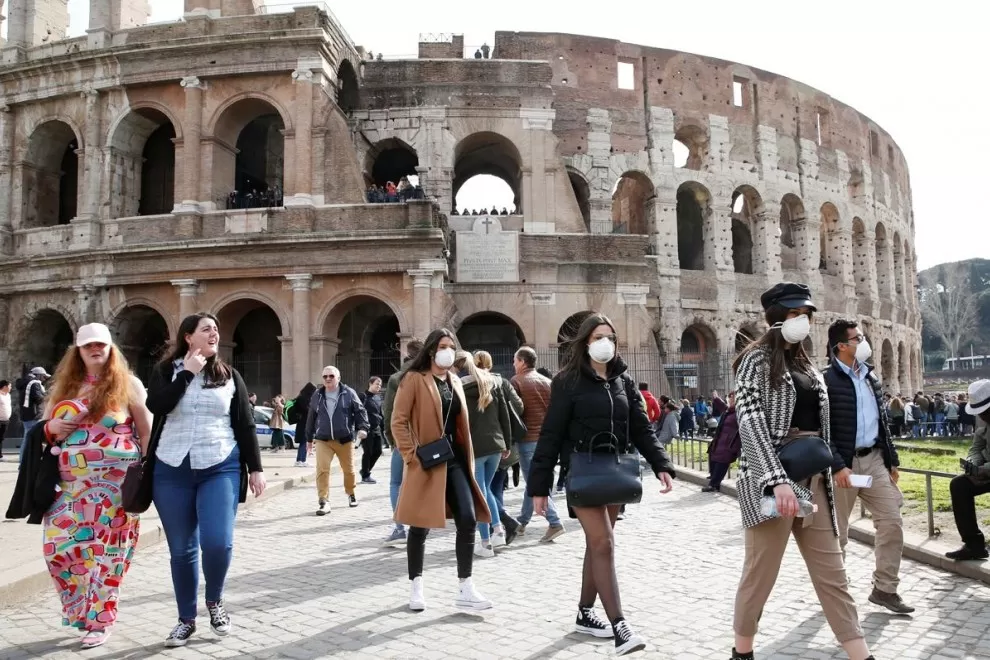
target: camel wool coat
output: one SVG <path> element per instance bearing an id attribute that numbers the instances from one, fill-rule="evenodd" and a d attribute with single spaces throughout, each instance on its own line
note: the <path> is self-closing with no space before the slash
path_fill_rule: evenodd
<path id="1" fill-rule="evenodd" d="M 447 466 L 443 464 L 425 471 L 415 453 L 419 443 L 427 444 L 441 437 L 443 432 L 440 396 L 432 374 L 410 371 L 401 380 L 394 402 L 391 421 L 391 432 L 405 465 L 402 483 L 394 518 L 396 522 L 413 527 L 441 530 L 453 516 L 446 500 Z M 450 373 L 450 381 L 461 406 L 457 421 L 455 443 L 460 455 L 467 459 L 466 473 L 473 491 L 476 518 L 478 522 L 492 522 L 485 498 L 474 477 L 475 463 L 470 434 L 469 417 L 462 384 L 456 374 Z"/>

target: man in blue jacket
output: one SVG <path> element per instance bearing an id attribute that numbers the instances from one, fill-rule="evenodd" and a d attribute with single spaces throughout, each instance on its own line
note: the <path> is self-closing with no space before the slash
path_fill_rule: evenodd
<path id="1" fill-rule="evenodd" d="M 326 515 L 329 495 L 331 466 L 334 455 L 338 458 L 344 475 L 344 485 L 350 507 L 357 507 L 353 453 L 355 434 L 358 441 L 363 441 L 368 436 L 369 426 L 367 412 L 355 390 L 340 382 L 340 371 L 334 366 L 325 366 L 322 376 L 323 385 L 314 392 L 311 400 L 306 424 L 307 434 L 314 442 L 317 468 L 316 482 L 319 501 L 318 516 Z"/>

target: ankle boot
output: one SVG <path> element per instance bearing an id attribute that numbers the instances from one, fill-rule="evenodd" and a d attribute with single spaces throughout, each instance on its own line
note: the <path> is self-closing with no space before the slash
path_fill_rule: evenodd
<path id="1" fill-rule="evenodd" d="M 754 653 L 751 651 L 747 653 L 743 654 L 738 652 L 734 647 L 732 651 L 732 656 L 731 660 L 754 660 Z"/>

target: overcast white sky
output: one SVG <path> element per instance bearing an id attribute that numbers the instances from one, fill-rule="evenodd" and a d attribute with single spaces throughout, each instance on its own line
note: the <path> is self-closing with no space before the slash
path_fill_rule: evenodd
<path id="1" fill-rule="evenodd" d="M 990 94 L 988 83 L 990 6 L 970 0 L 907 3 L 895 0 L 750 0 L 706 0 L 599 2 L 528 0 L 379 0 L 364 2 L 328 0 L 328 5 L 357 44 L 389 56 L 416 56 L 419 33 L 463 33 L 470 48 L 493 42 L 495 30 L 568 32 L 614 38 L 627 42 L 711 55 L 792 77 L 850 104 L 884 127 L 904 151 L 911 171 L 919 268 L 961 259 L 990 256 L 990 215 L 986 199 L 990 178 Z M 151 0 L 154 20 L 172 20 L 182 15 L 182 0 Z M 88 0 L 69 0 L 73 34 L 81 34 L 88 18 Z"/>

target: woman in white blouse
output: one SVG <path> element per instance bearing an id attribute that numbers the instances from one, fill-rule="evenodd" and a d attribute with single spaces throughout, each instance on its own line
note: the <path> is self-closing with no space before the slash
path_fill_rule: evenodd
<path id="1" fill-rule="evenodd" d="M 230 632 L 230 620 L 223 603 L 223 589 L 232 554 L 234 521 L 238 504 L 245 501 L 248 485 L 257 498 L 264 492 L 265 483 L 248 391 L 239 373 L 218 356 L 219 336 L 216 317 L 200 312 L 185 318 L 178 329 L 174 350 L 155 370 L 151 378 L 147 406 L 155 416 L 149 455 L 154 462 L 153 477 L 154 500 L 170 549 L 172 578 L 180 619 L 165 641 L 167 647 L 184 646 L 196 629 L 198 579 L 201 548 L 206 588 L 206 603 L 212 630 L 222 637 Z"/>

